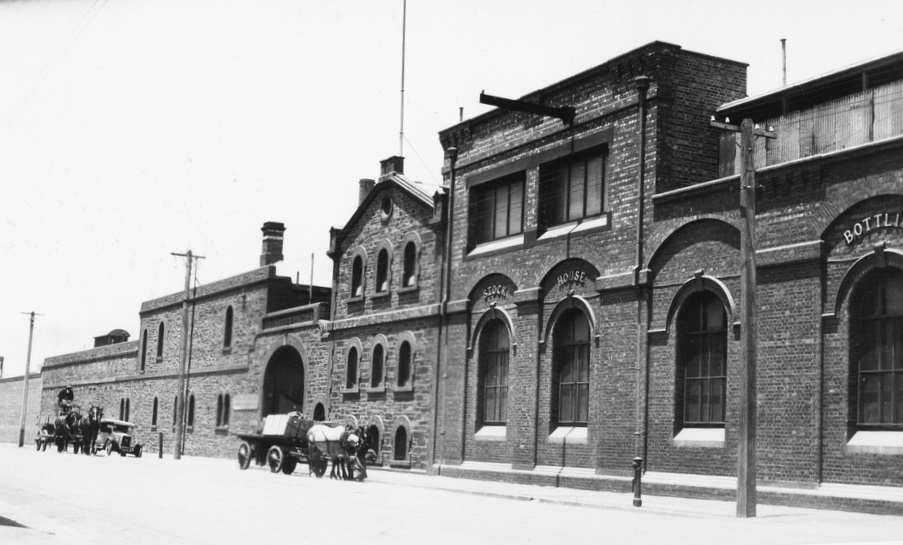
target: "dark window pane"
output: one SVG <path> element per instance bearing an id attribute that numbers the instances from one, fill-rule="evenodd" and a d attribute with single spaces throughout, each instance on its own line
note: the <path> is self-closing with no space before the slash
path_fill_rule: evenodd
<path id="1" fill-rule="evenodd" d="M 588 420 L 589 388 L 589 384 L 579 384 L 577 392 L 578 397 L 577 402 L 577 413 L 575 421 L 581 423 L 586 423 Z"/>
<path id="2" fill-rule="evenodd" d="M 403 286 L 408 287 L 415 285 L 416 259 L 416 246 L 414 242 L 408 242 L 405 248 L 404 255 Z"/>
<path id="3" fill-rule="evenodd" d="M 550 174 L 547 178 L 545 183 L 549 184 L 548 198 L 549 200 L 548 210 L 549 218 L 551 224 L 559 224 L 567 221 L 567 185 L 566 170 L 559 169 Z"/>
<path id="4" fill-rule="evenodd" d="M 873 424 L 879 422 L 879 390 L 880 382 L 876 375 L 863 375 L 860 384 L 859 398 L 860 404 L 860 423 Z"/>
<path id="5" fill-rule="evenodd" d="M 572 423 L 574 419 L 573 414 L 573 402 L 574 404 L 573 393 L 574 387 L 573 383 L 567 384 L 562 383 L 560 387 L 560 395 L 559 422 L 564 423 Z"/>

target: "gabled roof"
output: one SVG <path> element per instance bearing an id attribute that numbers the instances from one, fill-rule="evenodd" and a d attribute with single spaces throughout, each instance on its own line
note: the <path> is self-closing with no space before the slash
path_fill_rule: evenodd
<path id="1" fill-rule="evenodd" d="M 366 210 L 379 194 L 394 186 L 407 193 L 430 209 L 434 207 L 434 197 L 438 194 L 445 194 L 446 188 L 442 186 L 416 181 L 400 173 L 393 172 L 381 177 L 357 208 L 356 210 L 342 228 L 344 233 L 357 223 Z"/>

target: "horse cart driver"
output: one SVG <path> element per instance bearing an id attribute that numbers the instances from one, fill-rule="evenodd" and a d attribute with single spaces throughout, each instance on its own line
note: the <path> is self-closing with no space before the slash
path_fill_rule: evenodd
<path id="1" fill-rule="evenodd" d="M 68 385 L 59 391 L 58 396 L 58 406 L 60 409 L 60 415 L 67 414 L 71 408 L 72 403 L 74 399 L 74 394 L 72 389 L 70 385 Z"/>

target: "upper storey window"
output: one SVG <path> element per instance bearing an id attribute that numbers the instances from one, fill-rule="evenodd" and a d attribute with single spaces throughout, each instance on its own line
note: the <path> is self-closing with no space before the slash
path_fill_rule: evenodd
<path id="1" fill-rule="evenodd" d="M 376 293 L 388 292 L 389 282 L 389 252 L 385 249 L 381 249 L 378 255 L 377 263 L 376 286 Z"/>
<path id="2" fill-rule="evenodd" d="M 473 189 L 470 196 L 472 225 L 472 240 L 475 245 L 522 233 L 523 229 L 525 182 L 525 174 L 521 172 L 515 175 L 482 185 Z"/>
<path id="3" fill-rule="evenodd" d="M 546 226 L 552 226 L 603 214 L 605 207 L 605 174 L 607 158 L 607 150 L 598 148 L 585 153 L 572 155 L 562 160 L 543 165 L 540 169 L 540 198 L 543 220 Z"/>
<path id="4" fill-rule="evenodd" d="M 412 287 L 416 285 L 417 257 L 417 248 L 414 241 L 410 241 L 404 246 L 403 265 L 403 287 Z"/>
<path id="5" fill-rule="evenodd" d="M 351 297 L 363 297 L 363 270 L 364 268 L 363 259 L 360 255 L 356 255 L 353 261 L 352 270 L 352 278 Z"/>

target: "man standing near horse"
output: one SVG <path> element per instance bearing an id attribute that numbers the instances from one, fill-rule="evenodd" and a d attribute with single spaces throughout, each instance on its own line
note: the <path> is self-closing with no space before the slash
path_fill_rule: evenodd
<path id="1" fill-rule="evenodd" d="M 71 386 L 67 384 L 64 388 L 59 391 L 58 396 L 58 406 L 60 409 L 60 414 L 67 414 L 71 408 L 72 403 L 74 399 L 74 394 Z"/>

